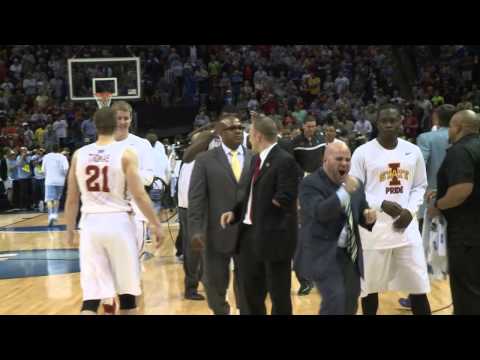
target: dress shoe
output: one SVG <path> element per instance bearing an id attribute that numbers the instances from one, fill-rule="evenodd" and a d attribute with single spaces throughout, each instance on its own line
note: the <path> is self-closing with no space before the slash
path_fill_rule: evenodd
<path id="1" fill-rule="evenodd" d="M 309 294 L 313 288 L 313 284 L 310 282 L 303 282 L 305 283 L 301 283 L 301 285 L 298 291 L 298 295 L 300 296 L 304 296 Z"/>
<path id="2" fill-rule="evenodd" d="M 402 307 L 407 308 L 411 308 L 411 306 L 410 299 L 408 298 L 400 298 L 399 301 L 399 303 Z"/>
<path id="3" fill-rule="evenodd" d="M 205 297 L 202 295 L 196 292 L 193 293 L 185 294 L 185 299 L 199 301 L 205 300 Z"/>

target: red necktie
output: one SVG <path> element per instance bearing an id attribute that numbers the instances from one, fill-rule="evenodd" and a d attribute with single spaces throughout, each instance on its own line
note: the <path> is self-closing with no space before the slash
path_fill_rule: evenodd
<path id="1" fill-rule="evenodd" d="M 252 184 L 255 184 L 256 181 L 260 172 L 261 159 L 260 156 L 258 156 L 255 163 L 255 167 L 252 179 Z"/>
<path id="2" fill-rule="evenodd" d="M 255 183 L 257 179 L 260 172 L 261 159 L 260 156 L 258 156 L 255 163 L 255 167 L 252 179 L 251 188 L 252 186 L 252 196 L 250 208 L 250 213 L 249 215 L 252 222 L 253 224 L 253 186 Z"/>

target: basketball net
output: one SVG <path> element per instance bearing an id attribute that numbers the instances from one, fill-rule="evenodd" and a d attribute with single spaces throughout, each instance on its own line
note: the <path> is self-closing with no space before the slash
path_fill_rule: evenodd
<path id="1" fill-rule="evenodd" d="M 109 92 L 101 92 L 95 94 L 96 101 L 99 108 L 109 107 L 111 103 L 112 97 L 113 94 Z"/>

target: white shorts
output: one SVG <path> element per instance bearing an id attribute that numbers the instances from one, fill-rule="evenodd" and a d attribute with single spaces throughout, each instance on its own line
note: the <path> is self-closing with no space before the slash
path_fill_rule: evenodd
<path id="1" fill-rule="evenodd" d="M 431 291 L 423 245 L 409 245 L 396 248 L 380 250 L 363 250 L 364 262 L 364 279 L 361 279 L 361 296 L 365 298 L 368 294 L 389 291 L 401 291 L 410 294 L 425 294 Z"/>
<path id="2" fill-rule="evenodd" d="M 133 220 L 127 213 L 107 213 L 105 214 L 83 214 L 81 222 L 80 241 L 80 266 L 81 272 L 80 277 L 83 294 L 83 300 L 90 300 L 112 298 L 119 294 L 129 294 L 137 296 L 141 294 L 140 281 L 140 268 L 136 238 L 135 227 Z"/>
<path id="3" fill-rule="evenodd" d="M 145 243 L 147 235 L 147 229 L 148 223 L 145 221 L 137 220 L 136 218 L 135 222 L 136 232 L 137 247 L 139 256 L 140 258 L 144 252 Z"/>

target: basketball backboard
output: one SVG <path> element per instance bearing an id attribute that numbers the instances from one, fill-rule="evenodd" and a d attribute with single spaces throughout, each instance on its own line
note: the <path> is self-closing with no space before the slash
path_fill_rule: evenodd
<path id="1" fill-rule="evenodd" d="M 123 57 L 121 58 L 78 58 L 68 59 L 69 93 L 71 101 L 83 101 L 96 100 L 95 93 L 105 92 L 109 92 L 113 94 L 112 99 L 126 100 L 141 99 L 141 83 L 140 60 L 138 57 Z"/>

